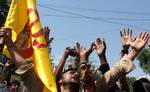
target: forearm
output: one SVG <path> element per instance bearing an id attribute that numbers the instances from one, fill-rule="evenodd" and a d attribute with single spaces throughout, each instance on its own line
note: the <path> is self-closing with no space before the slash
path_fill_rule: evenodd
<path id="1" fill-rule="evenodd" d="M 130 72 L 135 68 L 133 63 L 130 58 L 127 57 L 129 56 L 124 56 L 119 62 L 112 67 L 109 71 L 105 73 L 102 79 L 104 79 L 106 84 L 109 83 L 107 84 L 112 84 L 116 82 L 120 79 L 124 77 L 124 76 Z"/>
<path id="2" fill-rule="evenodd" d="M 100 63 L 101 65 L 108 64 L 105 54 L 101 55 L 98 55 L 100 60 Z"/>
<path id="3" fill-rule="evenodd" d="M 64 67 L 66 60 L 68 56 L 67 56 L 64 54 L 59 63 L 54 72 L 55 77 L 56 76 L 59 75 L 62 71 Z"/>
<path id="4" fill-rule="evenodd" d="M 136 57 L 139 53 L 141 51 L 133 49 L 132 49 L 128 55 L 127 56 L 130 60 L 131 58 L 132 63 Z"/>
<path id="5" fill-rule="evenodd" d="M 100 64 L 101 64 L 99 68 L 100 72 L 101 70 L 102 75 L 107 72 L 110 68 L 105 55 L 98 55 L 100 60 Z"/>
<path id="6" fill-rule="evenodd" d="M 13 61 L 15 61 L 16 66 L 19 67 L 23 64 L 24 64 L 24 60 L 25 61 L 23 57 L 17 52 L 17 49 L 12 41 L 9 41 L 7 44 L 6 42 L 7 48 L 10 54 Z"/>
<path id="7" fill-rule="evenodd" d="M 121 58 L 126 54 L 128 54 L 128 49 L 122 49 L 121 52 Z"/>

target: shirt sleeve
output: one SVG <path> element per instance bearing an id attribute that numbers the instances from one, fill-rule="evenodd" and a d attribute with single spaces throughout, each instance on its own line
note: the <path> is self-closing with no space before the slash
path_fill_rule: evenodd
<path id="1" fill-rule="evenodd" d="M 108 71 L 110 69 L 108 63 L 107 64 L 99 65 L 101 66 L 97 69 L 102 73 L 102 75 Z"/>
<path id="2" fill-rule="evenodd" d="M 132 61 L 126 56 L 124 56 L 118 63 L 113 66 L 110 70 L 105 73 L 104 74 L 101 78 L 97 81 L 96 86 L 98 89 L 96 90 L 100 90 L 104 92 L 103 90 L 106 89 L 108 89 L 115 85 L 116 82 L 127 74 L 132 71 L 135 67 Z"/>
<path id="3" fill-rule="evenodd" d="M 108 84 L 112 84 L 117 81 L 119 80 L 117 79 L 120 79 L 130 72 L 135 68 L 135 66 L 132 61 L 128 58 L 126 57 L 128 56 L 124 56 L 117 64 L 112 67 L 109 71 L 104 74 L 103 79 L 105 79 L 105 82 Z"/>

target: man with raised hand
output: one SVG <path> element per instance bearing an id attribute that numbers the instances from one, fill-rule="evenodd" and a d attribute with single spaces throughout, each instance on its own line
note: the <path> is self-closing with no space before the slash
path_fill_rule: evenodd
<path id="1" fill-rule="evenodd" d="M 115 81 L 116 82 L 124 76 L 133 70 L 134 68 L 133 62 L 136 57 L 138 54 L 146 44 L 148 40 L 150 35 L 148 34 L 150 33 L 145 32 L 141 32 L 135 39 L 133 42 L 130 42 L 130 47 L 131 45 L 132 49 L 128 54 L 123 56 L 117 64 L 115 65 L 108 71 L 97 81 L 96 86 L 96 92 L 109 92 L 109 89 L 113 86 L 114 86 Z"/>

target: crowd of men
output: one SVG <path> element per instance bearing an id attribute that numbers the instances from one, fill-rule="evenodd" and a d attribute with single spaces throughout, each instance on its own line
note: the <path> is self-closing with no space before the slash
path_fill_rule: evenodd
<path id="1" fill-rule="evenodd" d="M 60 61 L 53 73 L 55 77 L 57 86 L 58 92 L 129 92 L 129 86 L 126 79 L 126 75 L 132 71 L 136 67 L 133 63 L 134 60 L 139 53 L 144 47 L 145 46 L 150 46 L 149 37 L 150 39 L 150 33 L 146 32 L 142 32 L 137 35 L 135 39 L 132 36 L 132 29 L 127 28 L 120 32 L 122 44 L 122 50 L 120 51 L 121 55 L 120 56 L 120 60 L 113 65 L 113 67 L 110 67 L 107 61 L 106 54 L 105 56 L 106 50 L 106 44 L 104 39 L 102 38 L 97 38 L 95 42 L 92 43 L 88 49 L 83 49 L 78 41 L 74 47 L 67 47 L 64 52 Z M 2 59 L 0 66 L 2 67 L 2 70 L 0 76 L 0 92 L 42 92 L 44 87 L 43 83 L 41 81 L 34 70 L 34 65 L 32 61 L 28 61 L 24 59 L 21 55 L 19 51 L 23 51 L 28 45 L 27 40 L 28 42 L 29 36 L 29 31 L 27 27 L 25 27 L 23 31 L 18 35 L 17 39 L 14 43 L 11 38 L 12 37 L 12 33 L 11 29 L 3 28 L 0 29 L 0 48 L 2 54 L 1 56 L 7 59 Z M 89 62 L 89 57 L 93 51 L 96 51 L 100 63 L 99 68 L 98 68 L 102 75 L 101 76 L 97 81 L 94 76 L 93 71 Z M 149 80 L 145 78 L 140 78 L 142 79 L 136 80 L 133 84 L 133 92 L 150 92 L 150 80 Z M 48 46 L 51 43 L 52 39 L 49 39 L 49 31 L 50 31 L 48 27 L 44 27 L 44 35 Z M 75 58 L 72 62 L 69 68 L 64 70 L 64 67 L 69 56 L 71 56 Z M 20 75 L 20 80 L 11 80 L 11 83 L 10 81 L 11 71 L 14 71 L 19 77 Z M 2 50 L 3 52 L 4 45 L 6 45 L 9 53 L 11 57 L 11 59 L 4 56 Z"/>

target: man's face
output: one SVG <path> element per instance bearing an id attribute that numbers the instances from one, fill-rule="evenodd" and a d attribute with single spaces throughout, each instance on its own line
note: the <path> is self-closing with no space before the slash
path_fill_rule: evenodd
<path id="1" fill-rule="evenodd" d="M 9 91 L 12 92 L 18 92 L 19 86 L 17 84 L 13 83 L 9 88 Z"/>
<path id="2" fill-rule="evenodd" d="M 69 70 L 71 71 L 67 71 L 67 72 L 63 74 L 62 82 L 65 83 L 75 83 L 80 84 L 80 77 L 78 73 L 79 72 L 77 72 L 74 70 Z"/>

